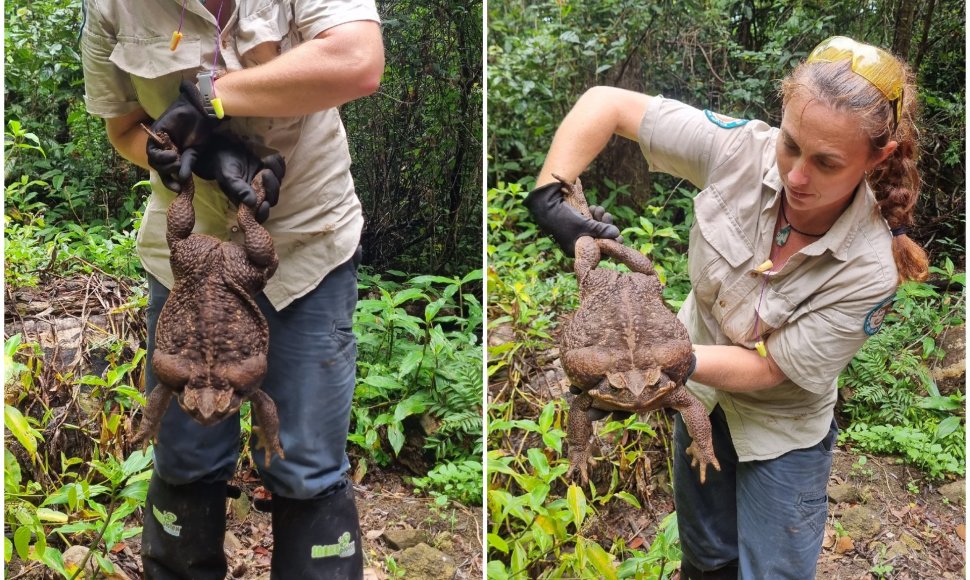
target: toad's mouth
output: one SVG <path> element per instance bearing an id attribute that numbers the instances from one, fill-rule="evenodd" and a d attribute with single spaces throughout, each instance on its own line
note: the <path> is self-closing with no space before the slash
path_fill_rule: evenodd
<path id="1" fill-rule="evenodd" d="M 238 412 L 243 400 L 232 389 L 217 389 L 209 387 L 195 388 L 188 386 L 181 392 L 177 393 L 177 400 L 181 408 L 195 420 L 205 426 L 211 426 Z"/>

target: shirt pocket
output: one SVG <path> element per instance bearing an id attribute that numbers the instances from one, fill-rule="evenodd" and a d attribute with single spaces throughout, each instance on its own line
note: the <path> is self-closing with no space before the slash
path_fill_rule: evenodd
<path id="1" fill-rule="evenodd" d="M 266 63 L 291 48 L 298 42 L 293 23 L 293 15 L 288 3 L 280 0 L 265 0 L 248 9 L 244 14 L 241 6 L 235 37 L 236 50 L 244 67 L 251 67 Z"/>
<path id="2" fill-rule="evenodd" d="M 694 200 L 695 223 L 692 229 L 690 251 L 689 256 L 691 281 L 696 297 L 707 310 L 714 310 L 719 299 L 722 287 L 730 286 L 742 266 L 750 260 L 753 255 L 752 243 L 742 229 L 734 209 L 726 202 L 716 186 L 712 184 L 697 195 Z"/>
<path id="3" fill-rule="evenodd" d="M 183 38 L 176 51 L 170 50 L 170 36 L 135 37 L 131 36 L 119 36 L 109 57 L 110 61 L 129 75 L 139 101 L 147 113 L 156 119 L 177 95 L 178 84 L 186 71 L 194 72 L 200 68 L 201 56 L 201 39 Z"/>

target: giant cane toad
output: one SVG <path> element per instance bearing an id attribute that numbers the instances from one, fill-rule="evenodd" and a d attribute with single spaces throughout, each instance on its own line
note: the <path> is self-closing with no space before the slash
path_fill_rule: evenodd
<path id="1" fill-rule="evenodd" d="M 710 423 L 705 407 L 687 391 L 684 385 L 690 364 L 692 348 L 686 329 L 662 301 L 660 282 L 650 260 L 637 251 L 611 239 L 596 239 L 586 236 L 576 240 L 574 269 L 580 288 L 580 307 L 565 321 L 560 337 L 563 367 L 572 385 L 582 390 L 571 405 L 567 426 L 570 466 L 567 478 L 578 470 L 583 485 L 588 481 L 589 441 L 592 434 L 592 423 L 586 412 L 593 405 L 601 409 L 640 413 L 670 407 L 680 411 L 693 441 L 686 451 L 692 457 L 692 466 L 699 466 L 700 482 L 704 483 L 708 464 L 720 470 L 712 445 Z M 565 193 L 565 201 L 584 216 L 591 216 L 579 179 L 572 186 L 561 179 Z M 597 267 L 604 254 L 626 264 L 633 271 L 624 273 Z"/>
<path id="2" fill-rule="evenodd" d="M 149 396 L 142 425 L 136 440 L 147 441 L 157 435 L 161 420 L 174 395 L 183 410 L 202 425 L 212 425 L 237 414 L 242 402 L 250 399 L 259 427 L 254 428 L 269 465 L 273 452 L 285 458 L 278 436 L 279 420 L 274 402 L 260 387 L 267 370 L 269 331 L 266 320 L 253 298 L 276 271 L 278 260 L 271 236 L 256 220 L 250 207 L 240 203 L 236 219 L 244 235 L 244 244 L 220 240 L 212 236 L 192 232 L 195 222 L 193 203 L 194 185 L 191 177 L 181 184 L 181 191 L 169 207 L 167 215 L 167 238 L 175 284 L 160 314 L 157 326 L 155 350 L 151 362 L 159 382 Z M 261 173 L 254 178 L 252 185 L 260 203 L 266 198 Z M 165 147 L 176 149 L 166 134 L 152 135 Z"/>

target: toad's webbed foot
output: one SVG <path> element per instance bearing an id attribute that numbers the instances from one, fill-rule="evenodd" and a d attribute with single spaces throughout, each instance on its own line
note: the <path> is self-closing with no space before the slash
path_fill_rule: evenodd
<path id="1" fill-rule="evenodd" d="M 700 482 L 703 486 L 706 480 L 706 473 L 708 466 L 712 465 L 717 471 L 721 470 L 719 463 L 714 455 L 713 446 L 700 444 L 696 439 L 685 451 L 687 455 L 691 458 L 691 468 L 698 468 Z"/>

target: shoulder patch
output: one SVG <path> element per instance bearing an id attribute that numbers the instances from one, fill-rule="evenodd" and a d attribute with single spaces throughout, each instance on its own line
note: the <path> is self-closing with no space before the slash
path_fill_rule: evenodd
<path id="1" fill-rule="evenodd" d="M 863 329 L 867 336 L 871 336 L 878 332 L 886 316 L 891 309 L 894 303 L 894 296 L 890 296 L 879 303 L 869 311 L 864 320 Z"/>
<path id="2" fill-rule="evenodd" d="M 720 127 L 726 129 L 730 129 L 742 126 L 750 121 L 746 119 L 736 119 L 705 109 L 704 113 L 708 120 Z"/>

